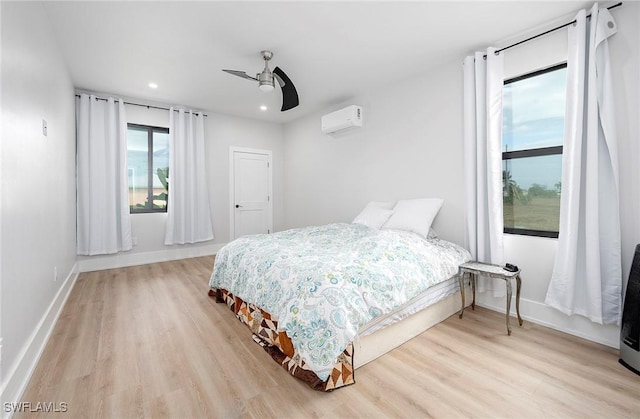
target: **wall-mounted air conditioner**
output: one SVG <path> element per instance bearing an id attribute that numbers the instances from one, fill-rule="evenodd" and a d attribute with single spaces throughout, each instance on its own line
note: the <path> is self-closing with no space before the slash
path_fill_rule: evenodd
<path id="1" fill-rule="evenodd" d="M 324 134 L 330 134 L 356 127 L 361 127 L 363 122 L 362 107 L 354 105 L 352 105 L 342 109 L 323 116 L 321 119 L 321 129 Z"/>

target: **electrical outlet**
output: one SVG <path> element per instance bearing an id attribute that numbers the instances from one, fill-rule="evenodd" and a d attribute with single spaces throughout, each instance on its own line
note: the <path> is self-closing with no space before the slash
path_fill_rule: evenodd
<path id="1" fill-rule="evenodd" d="M 54 282 L 56 282 L 58 278 L 57 266 L 56 268 L 54 265 Z"/>
<path id="2" fill-rule="evenodd" d="M 44 118 L 42 121 L 42 132 L 44 136 L 47 136 L 47 122 Z"/>

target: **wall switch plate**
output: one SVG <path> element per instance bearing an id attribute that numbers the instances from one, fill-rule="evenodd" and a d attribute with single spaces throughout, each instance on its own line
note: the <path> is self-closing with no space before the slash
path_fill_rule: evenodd
<path id="1" fill-rule="evenodd" d="M 44 136 L 47 136 L 47 122 L 44 118 L 42 121 L 42 132 Z"/>

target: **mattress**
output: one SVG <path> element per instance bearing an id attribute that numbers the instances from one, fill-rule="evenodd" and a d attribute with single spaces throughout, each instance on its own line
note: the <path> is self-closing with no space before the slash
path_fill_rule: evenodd
<path id="1" fill-rule="evenodd" d="M 459 283 L 457 275 L 433 286 L 387 314 L 377 317 L 360 329 L 358 335 L 360 337 L 367 336 L 392 324 L 400 321 L 442 300 L 459 291 Z"/>

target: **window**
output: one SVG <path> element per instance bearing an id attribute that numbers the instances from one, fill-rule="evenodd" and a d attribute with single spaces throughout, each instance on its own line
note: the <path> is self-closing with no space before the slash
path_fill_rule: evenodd
<path id="1" fill-rule="evenodd" d="M 503 212 L 505 233 L 551 237 L 558 237 L 560 205 L 560 196 L 566 88 L 566 63 L 505 81 L 503 93 Z"/>
<path id="2" fill-rule="evenodd" d="M 169 148 L 169 130 L 165 128 L 128 124 L 127 141 L 128 163 L 128 177 L 130 213 L 167 212 L 168 190 Z"/>

